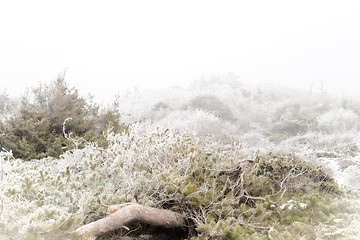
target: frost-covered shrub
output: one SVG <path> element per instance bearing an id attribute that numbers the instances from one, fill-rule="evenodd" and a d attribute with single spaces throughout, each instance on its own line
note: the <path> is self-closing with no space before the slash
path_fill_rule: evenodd
<path id="1" fill-rule="evenodd" d="M 152 106 L 152 113 L 150 117 L 150 118 L 153 122 L 157 122 L 164 118 L 171 112 L 171 108 L 170 107 L 167 103 L 160 101 Z"/>
<path id="2" fill-rule="evenodd" d="M 302 144 L 305 144 L 306 147 L 308 147 L 313 150 L 326 149 L 330 150 L 334 150 L 340 147 L 359 142 L 359 135 L 355 132 L 334 132 L 330 134 L 327 134 L 323 132 L 309 132 L 299 137 L 298 141 Z"/>
<path id="3" fill-rule="evenodd" d="M 162 118 L 166 116 L 167 111 L 179 109 L 187 102 L 191 94 L 183 89 L 174 87 L 175 88 L 169 88 L 159 91 L 141 91 L 137 90 L 129 91 L 125 94 L 119 97 L 119 111 L 123 114 L 121 119 L 123 123 L 129 124 L 147 119 L 151 119 L 155 121 L 161 120 Z"/>
<path id="4" fill-rule="evenodd" d="M 64 232 L 69 232 L 82 225 L 104 217 L 106 205 L 128 202 L 134 202 L 160 208 L 167 208 L 184 214 L 192 225 L 196 228 L 192 239 L 266 239 L 270 236 L 275 239 L 328 238 L 339 229 L 342 239 L 351 239 L 358 228 L 347 229 L 345 225 L 354 226 L 360 209 L 352 206 L 359 195 L 350 195 L 353 199 L 346 199 L 336 194 L 326 194 L 339 191 L 333 180 L 326 174 L 331 172 L 338 182 L 356 187 L 359 171 L 358 147 L 360 142 L 357 131 L 335 132 L 316 129 L 316 114 L 336 107 L 335 103 L 325 103 L 329 100 L 306 94 L 300 95 L 263 86 L 258 91 L 236 81 L 223 83 L 221 79 L 214 79 L 186 90 L 175 88 L 157 92 L 134 91 L 120 98 L 117 106 L 123 122 L 132 123 L 122 134 L 108 134 L 106 145 L 87 144 L 85 148 L 64 152 L 60 158 L 47 158 L 25 162 L 11 158 L 9 153 L 1 153 L 0 210 L 0 239 L 63 239 Z M 214 104 L 217 110 L 231 110 L 235 120 L 229 121 L 219 117 L 210 108 L 212 104 L 199 105 L 202 110 L 186 109 L 191 100 L 209 96 L 226 106 Z M 241 173 L 247 163 L 246 159 L 256 159 L 256 163 L 243 181 L 247 196 L 253 195 L 253 199 L 241 195 Z M 324 172 L 316 167 L 321 163 L 330 170 Z M 312 168 L 298 158 L 311 163 Z M 277 137 L 279 141 L 268 140 Z M 105 113 L 103 120 L 109 118 Z M 340 164 L 341 159 L 347 160 Z"/>
<path id="5" fill-rule="evenodd" d="M 186 171 L 190 159 L 195 157 L 198 151 L 190 138 L 183 134 L 164 133 L 164 130 L 154 129 L 147 123 L 143 125 L 132 125 L 126 133 L 108 135 L 109 149 L 101 149 L 94 145 L 89 145 L 85 148 L 65 153 L 61 158 L 56 160 L 50 158 L 25 162 L 21 160 L 9 159 L 2 162 L 6 174 L 1 184 L 2 205 L 4 210 L 1 215 L 1 222 L 7 227 L 0 231 L 0 234 L 10 234 L 19 239 L 28 234 L 45 233 L 58 228 L 65 220 L 70 219 L 72 228 L 79 226 L 80 222 L 87 223 L 93 221 L 103 216 L 104 205 L 134 201 L 138 198 L 142 203 L 154 206 L 158 201 L 167 197 L 167 193 L 164 189 L 173 185 L 168 179 L 172 177 L 174 182 L 183 177 L 179 172 Z M 219 161 L 219 165 L 228 163 Z"/>
<path id="6" fill-rule="evenodd" d="M 260 224 L 265 227 L 276 222 L 280 224 L 292 224 L 294 220 L 308 223 L 302 212 L 295 220 L 290 218 L 291 214 L 285 211 L 280 213 L 285 220 L 279 222 L 278 214 L 274 212 L 269 201 L 279 201 L 279 193 L 284 192 L 284 199 L 301 197 L 290 194 L 300 191 L 304 194 L 310 191 L 312 196 L 317 196 L 321 192 L 338 192 L 336 185 L 323 171 L 309 168 L 290 156 L 281 157 L 272 155 L 259 156 L 254 166 L 241 183 L 242 168 L 246 169 L 248 162 L 243 160 L 238 153 L 242 148 L 217 142 L 200 140 L 178 131 L 152 127 L 149 122 L 129 126 L 128 131 L 121 134 L 109 133 L 108 138 L 108 148 L 102 149 L 93 144 L 88 145 L 83 149 L 69 151 L 56 160 L 50 158 L 25 162 L 1 155 L 2 168 L 5 173 L 1 186 L 1 199 L 3 208 L 0 225 L 0 237 L 12 236 L 16 239 L 61 239 L 62 234 L 75 228 L 103 217 L 106 205 L 136 201 L 142 204 L 170 209 L 181 213 L 197 226 L 198 239 L 213 237 L 235 239 L 237 234 L 241 236 L 257 236 L 251 224 Z M 246 189 L 246 195 L 260 198 L 259 202 L 243 195 L 242 189 Z M 298 199 L 305 204 L 310 204 L 315 199 Z M 315 216 L 320 212 L 320 208 L 313 213 L 313 221 L 321 221 Z M 280 225 L 276 225 L 277 231 L 283 231 Z M 275 203 L 275 209 L 280 210 Z M 221 227 L 215 223 L 222 223 Z M 279 181 L 284 181 L 280 186 Z"/>
<path id="7" fill-rule="evenodd" d="M 267 146 L 271 145 L 271 144 L 268 137 L 267 137 L 263 134 L 259 132 L 253 131 L 254 132 L 250 132 L 242 134 L 239 136 L 239 140 L 240 142 L 248 144 L 249 146 L 256 147 L 260 147 Z"/>
<path id="8" fill-rule="evenodd" d="M 169 114 L 157 124 L 165 128 L 172 128 L 182 130 L 186 132 L 195 136 L 200 136 L 205 137 L 209 136 L 215 138 L 221 139 L 225 136 L 229 136 L 236 131 L 234 126 L 230 123 L 223 121 L 213 114 L 199 110 L 193 110 L 195 111 L 187 110 L 177 110 L 179 111 L 174 111 Z"/>
<path id="9" fill-rule="evenodd" d="M 271 129 L 271 132 L 279 134 L 283 134 L 287 136 L 293 136 L 300 133 L 304 133 L 309 130 L 313 128 L 316 124 L 316 115 L 308 109 L 301 106 L 297 104 L 287 104 L 276 110 L 273 116 L 273 125 Z"/>
<path id="10" fill-rule="evenodd" d="M 360 124 L 359 126 L 360 118 L 354 111 L 341 108 L 337 109 L 331 110 L 321 115 L 318 120 L 318 124 L 319 130 L 324 131 L 328 133 L 333 132 L 354 131 L 355 131 L 360 129 Z"/>
<path id="11" fill-rule="evenodd" d="M 189 105 L 190 109 L 197 109 L 202 110 L 206 112 L 212 113 L 216 116 L 223 119 L 230 121 L 235 120 L 233 114 L 229 108 L 215 96 L 213 95 L 203 95 L 199 96 L 195 97 L 197 98 L 192 99 Z"/>

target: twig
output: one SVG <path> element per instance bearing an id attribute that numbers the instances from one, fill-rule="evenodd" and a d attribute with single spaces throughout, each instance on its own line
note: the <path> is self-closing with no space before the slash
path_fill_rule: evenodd
<path id="1" fill-rule="evenodd" d="M 268 235 L 267 235 L 269 239 L 269 240 L 273 240 L 274 239 L 271 235 L 272 232 L 277 232 L 275 228 L 273 227 L 271 227 L 268 232 Z"/>
<path id="2" fill-rule="evenodd" d="M 254 228 L 256 230 L 265 231 L 269 231 L 272 227 L 257 226 L 252 224 L 246 223 L 240 223 L 240 224 L 250 227 Z"/>
<path id="3" fill-rule="evenodd" d="M 74 216 L 76 215 L 72 214 L 71 213 L 70 217 L 69 217 L 66 219 L 56 227 L 50 230 L 38 232 L 36 233 L 43 234 L 53 232 L 54 230 L 58 230 L 67 222 Z"/>
<path id="4" fill-rule="evenodd" d="M 82 138 L 76 139 L 72 138 L 71 135 L 71 131 L 70 134 L 66 134 L 65 130 L 66 128 L 66 122 L 70 120 L 72 120 L 72 118 L 68 118 L 64 120 L 63 125 L 63 133 L 65 138 L 71 141 L 75 144 L 75 148 L 78 149 L 79 143 L 81 141 L 82 141 L 86 143 L 89 143 L 86 140 L 81 137 Z"/>

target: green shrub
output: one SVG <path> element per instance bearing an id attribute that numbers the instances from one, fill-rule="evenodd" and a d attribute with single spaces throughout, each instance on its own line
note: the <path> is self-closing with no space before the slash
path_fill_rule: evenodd
<path id="1" fill-rule="evenodd" d="M 137 201 L 138 203 L 150 206 L 169 209 L 181 213 L 187 219 L 190 239 L 268 239 L 269 234 L 275 239 L 313 239 L 314 235 L 321 237 L 337 226 L 337 219 L 343 219 L 343 224 L 352 222 L 352 217 L 345 218 L 343 214 L 353 211 L 350 205 L 338 205 L 344 199 L 335 182 L 321 170 L 312 168 L 291 155 L 275 155 L 271 153 L 259 156 L 252 160 L 242 160 L 233 146 L 192 138 L 179 131 L 153 129 L 148 122 L 130 125 L 128 131 L 121 134 L 110 133 L 107 139 L 109 143 L 107 149 L 96 149 L 90 144 L 83 149 L 67 152 L 56 161 L 44 159 L 25 162 L 21 160 L 9 159 L 3 161 L 6 174 L 2 183 L 3 196 L 2 201 L 4 208 L 0 224 L 0 238 L 11 234 L 20 239 L 54 239 L 58 231 L 63 234 L 71 231 L 84 224 L 92 222 L 105 216 L 106 205 Z M 130 233 L 134 231 L 138 227 L 130 229 Z"/>
<path id="2" fill-rule="evenodd" d="M 334 162 L 345 170 L 334 174 L 339 180 L 347 174 L 354 176 L 357 172 L 344 172 L 355 167 L 351 158 L 358 154 L 357 144 L 357 128 L 353 128 L 356 117 L 352 111 L 358 114 L 355 108 L 333 109 L 335 101 L 306 94 L 294 103 L 294 92 L 285 93 L 277 90 L 259 89 L 258 93 L 234 86 L 223 86 L 218 82 L 179 92 L 171 91 L 173 103 L 168 105 L 162 98 L 156 98 L 158 102 L 149 101 L 134 110 L 133 102 L 122 98 L 122 111 L 131 113 L 131 122 L 149 117 L 149 110 L 139 111 L 151 102 L 153 121 L 164 118 L 169 124 L 163 130 L 144 120 L 127 128 L 120 124 L 119 101 L 104 109 L 88 99 L 82 98 L 74 88 L 69 88 L 61 77 L 49 85 L 42 85 L 23 96 L 17 104 L 4 93 L 0 95 L 0 146 L 13 151 L 15 157 L 20 157 L 27 160 L 49 156 L 60 157 L 26 161 L 6 157 L 10 153 L 0 152 L 0 239 L 62 239 L 78 227 L 104 217 L 107 205 L 134 202 L 150 206 L 169 209 L 183 214 L 188 221 L 190 239 L 316 239 L 359 239 L 359 193 L 354 189 L 343 194 L 333 179 L 320 169 L 312 167 L 291 155 L 272 154 L 266 151 L 288 152 L 304 156 L 305 161 L 312 161 L 314 156 L 332 160 L 321 163 L 332 168 Z M 122 229 L 100 239 L 118 239 L 117 234 L 125 233 L 130 235 L 148 227 L 137 223 L 128 230 Z M 348 127 L 333 131 L 331 124 L 344 124 L 340 121 L 333 121 L 339 112 L 349 115 Z M 247 156 L 254 156 L 256 152 L 261 152 L 247 174 L 243 175 L 249 161 L 242 160 Z M 221 142 L 205 140 L 200 136 L 208 136 L 209 132 L 215 136 L 228 136 Z M 186 128 L 198 133 L 193 139 L 181 131 Z M 143 92 L 138 92 L 131 99 L 147 99 Z M 64 120 L 69 119 L 66 123 L 66 139 L 62 131 Z M 321 153 L 337 153 L 333 159 Z M 244 140 L 243 132 L 248 132 L 249 142 Z M 112 128 L 106 139 L 103 134 L 108 128 Z M 188 101 L 185 107 L 189 111 L 183 111 L 184 101 Z M 266 136 L 275 141 L 270 144 Z M 272 144 L 284 140 L 281 145 Z"/>
<path id="3" fill-rule="evenodd" d="M 65 151 L 83 145 L 76 146 L 76 142 L 64 136 L 64 122 L 67 118 L 72 120 L 66 122 L 66 135 L 76 139 L 81 138 L 86 141 L 97 141 L 102 146 L 106 146 L 106 140 L 102 133 L 111 127 L 113 131 L 118 132 L 126 128 L 120 124 L 120 115 L 115 103 L 114 108 L 102 109 L 97 105 L 93 103 L 88 103 L 85 99 L 81 97 L 76 89 L 68 87 L 63 78 L 59 77 L 57 80 L 48 85 L 42 85 L 32 90 L 31 94 L 23 95 L 20 102 L 19 110 L 13 113 L 11 117 L 5 120 L 0 127 L 0 145 L 8 150 L 12 150 L 14 157 L 26 160 L 43 158 L 48 156 L 57 157 Z"/>

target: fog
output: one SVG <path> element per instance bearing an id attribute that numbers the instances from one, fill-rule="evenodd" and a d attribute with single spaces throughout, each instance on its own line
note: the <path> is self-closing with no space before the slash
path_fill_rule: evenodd
<path id="1" fill-rule="evenodd" d="M 288 1 L 278 0 L 269 2 L 264 0 L 248 1 L 143 1 L 50 1 L 38 0 L 32 1 L 18 0 L 16 1 L 1 1 L 0 6 L 0 24 L 2 35 L 0 42 L 0 72 L 1 90 L 7 89 L 11 95 L 19 95 L 27 88 L 35 85 L 39 82 L 50 82 L 66 70 L 66 79 L 72 85 L 78 88 L 83 95 L 92 94 L 100 101 L 111 101 L 114 95 L 133 88 L 144 89 L 163 89 L 175 85 L 185 87 L 195 80 L 207 76 L 223 74 L 231 72 L 240 76 L 243 81 L 250 83 L 258 82 L 287 85 L 304 89 L 317 88 L 322 84 L 327 91 L 339 95 L 355 95 L 360 77 L 360 26 L 359 1 Z"/>
<path id="2" fill-rule="evenodd" d="M 230 235 L 237 240 L 240 232 L 255 238 L 299 238 L 305 237 L 359 239 L 360 137 L 360 101 L 358 91 L 360 87 L 360 2 L 355 0 L 285 1 L 201 0 L 197 1 L 149 0 L 62 0 L 0 1 L 0 178 L 0 238 L 63 239 L 64 234 L 105 215 L 103 206 L 134 201 L 151 206 L 191 209 L 194 203 L 202 212 L 191 212 L 190 222 L 202 238 Z M 239 213 L 243 197 L 251 209 Z M 125 227 L 118 232 L 126 235 L 141 228 L 131 230 Z M 335 188 L 342 191 L 341 195 L 330 195 Z M 194 216 L 201 216 L 201 221 L 194 221 Z M 257 187 L 266 190 L 258 195 Z M 256 192 L 246 191 L 253 185 Z M 228 185 L 233 177 L 236 185 Z M 222 198 L 213 197 L 218 191 Z M 237 197 L 229 200 L 224 195 Z M 222 215 L 226 221 L 218 221 Z M 268 184 L 270 178 L 274 186 Z"/>

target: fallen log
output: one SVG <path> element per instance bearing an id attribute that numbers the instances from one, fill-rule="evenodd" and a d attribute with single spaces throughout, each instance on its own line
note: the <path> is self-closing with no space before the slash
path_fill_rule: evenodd
<path id="1" fill-rule="evenodd" d="M 129 204 L 117 205 L 113 205 L 109 207 L 108 212 L 108 216 L 104 218 L 99 220 L 83 226 L 75 230 L 75 233 L 80 236 L 85 235 L 99 236 L 108 232 L 122 228 L 127 228 L 126 225 L 137 222 L 147 224 L 158 227 L 167 228 L 180 228 L 184 227 L 186 223 L 185 218 L 181 214 L 168 210 L 155 208 L 134 203 L 127 203 Z"/>

